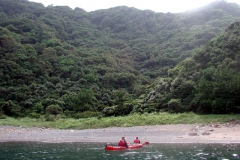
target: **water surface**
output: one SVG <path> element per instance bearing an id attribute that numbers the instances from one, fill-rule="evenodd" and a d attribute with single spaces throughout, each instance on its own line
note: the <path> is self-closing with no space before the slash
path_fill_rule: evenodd
<path id="1" fill-rule="evenodd" d="M 8 142 L 4 143 L 0 143 L 0 160 L 7 160 L 20 159 L 25 160 L 29 159 L 40 160 L 56 159 L 81 160 L 95 159 L 108 160 L 133 160 L 138 159 L 153 160 L 157 159 L 166 160 L 231 160 L 240 159 L 240 144 L 150 144 L 145 146 L 141 149 L 130 150 L 124 151 L 105 151 L 105 143 L 47 143 L 25 142 Z"/>

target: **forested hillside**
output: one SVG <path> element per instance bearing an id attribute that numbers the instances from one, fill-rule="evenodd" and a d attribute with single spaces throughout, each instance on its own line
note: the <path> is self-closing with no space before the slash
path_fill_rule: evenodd
<path id="1" fill-rule="evenodd" d="M 158 13 L 148 10 L 140 10 L 124 6 L 91 12 L 87 12 L 80 8 L 71 9 L 67 6 L 51 6 L 45 7 L 41 4 L 30 2 L 26 0 L 1 0 L 0 6 L 0 113 L 10 116 L 29 116 L 38 117 L 43 114 L 57 114 L 62 113 L 66 116 L 78 117 L 124 115 L 136 112 L 168 111 L 173 112 L 195 111 L 199 113 L 232 113 L 239 112 L 239 46 L 239 30 L 238 23 L 240 15 L 240 6 L 222 1 L 218 1 L 194 11 L 176 14 L 168 13 Z"/>
<path id="2" fill-rule="evenodd" d="M 147 102 L 161 109 L 166 109 L 171 112 L 178 112 L 193 111 L 199 113 L 240 113 L 240 38 L 240 22 L 235 22 L 228 27 L 225 32 L 214 38 L 209 42 L 208 42 L 206 46 L 191 57 L 186 59 L 178 64 L 174 68 L 169 70 L 170 78 L 162 78 L 159 83 L 151 93 L 147 96 Z"/>

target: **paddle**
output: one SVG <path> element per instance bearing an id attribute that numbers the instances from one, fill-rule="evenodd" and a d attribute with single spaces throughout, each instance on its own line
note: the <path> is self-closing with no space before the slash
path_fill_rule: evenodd
<path id="1" fill-rule="evenodd" d="M 150 143 L 148 142 L 144 142 L 146 143 L 142 143 L 148 145 Z"/>

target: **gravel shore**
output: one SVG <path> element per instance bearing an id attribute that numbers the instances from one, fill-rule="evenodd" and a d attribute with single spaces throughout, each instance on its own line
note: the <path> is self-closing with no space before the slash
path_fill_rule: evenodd
<path id="1" fill-rule="evenodd" d="M 167 125 L 144 126 L 126 127 L 115 127 L 99 129 L 73 130 L 68 130 L 45 128 L 28 128 L 8 126 L 0 126 L 0 142 L 8 142 L 17 141 L 22 142 L 26 141 L 41 142 L 53 143 L 74 142 L 97 142 L 116 143 L 120 140 L 123 135 L 131 144 L 137 135 L 142 142 L 157 143 L 240 143 L 240 127 L 239 123 L 229 123 L 227 124 L 219 124 L 197 125 L 189 124 Z"/>

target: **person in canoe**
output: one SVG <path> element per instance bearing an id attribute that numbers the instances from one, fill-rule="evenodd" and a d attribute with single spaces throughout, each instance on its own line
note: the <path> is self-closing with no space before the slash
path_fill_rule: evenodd
<path id="1" fill-rule="evenodd" d="M 135 138 L 134 143 L 141 143 L 139 139 L 138 138 L 137 136 L 136 139 Z"/>
<path id="2" fill-rule="evenodd" d="M 123 138 L 122 136 L 122 138 L 119 143 L 119 147 L 120 146 L 124 147 L 129 148 L 127 143 L 124 136 Z"/>

